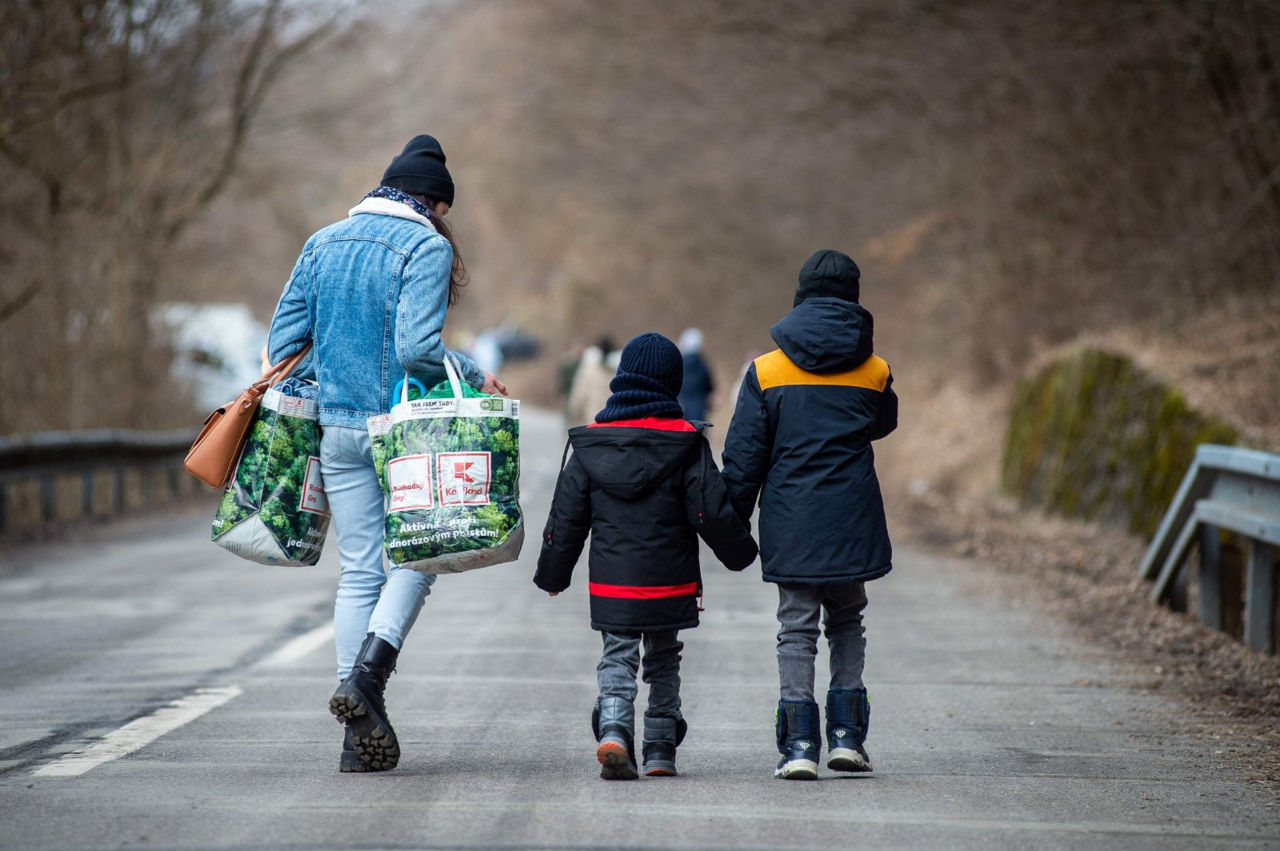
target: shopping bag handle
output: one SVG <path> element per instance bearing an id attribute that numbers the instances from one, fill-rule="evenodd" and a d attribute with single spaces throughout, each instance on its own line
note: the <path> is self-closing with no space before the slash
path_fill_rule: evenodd
<path id="1" fill-rule="evenodd" d="M 455 366 L 454 361 L 454 356 L 451 352 L 446 352 L 443 362 L 447 378 L 449 382 L 452 394 L 456 398 L 463 398 L 463 392 L 459 375 L 460 367 Z"/>
<path id="2" fill-rule="evenodd" d="M 427 390 L 422 382 L 417 379 L 406 374 L 406 376 L 398 381 L 393 390 L 393 397 L 399 397 L 401 402 L 407 402 L 409 390 L 415 386 L 418 390 L 421 398 L 427 397 Z"/>
<path id="3" fill-rule="evenodd" d="M 454 362 L 454 355 L 447 352 L 443 360 L 443 365 L 453 398 L 463 398 L 463 393 L 459 371 Z M 398 381 L 393 390 L 393 398 L 398 397 L 401 403 L 408 402 L 408 393 L 411 386 L 416 386 L 419 390 L 422 397 L 427 397 L 427 390 L 422 382 L 406 373 L 405 377 Z"/>

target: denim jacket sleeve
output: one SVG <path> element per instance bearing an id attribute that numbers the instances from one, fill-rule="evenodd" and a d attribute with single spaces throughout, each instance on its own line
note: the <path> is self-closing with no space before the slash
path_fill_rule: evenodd
<path id="1" fill-rule="evenodd" d="M 311 292 L 309 281 L 310 252 L 304 250 L 298 259 L 281 296 L 272 319 L 268 337 L 268 361 L 274 365 L 299 351 L 312 337 L 312 307 L 309 296 Z M 292 374 L 294 377 L 315 380 L 314 349 L 303 358 Z"/>
<path id="2" fill-rule="evenodd" d="M 398 306 L 395 335 L 396 355 L 403 369 L 410 374 L 435 381 L 443 379 L 443 361 L 445 350 L 442 338 L 448 304 L 449 282 L 452 263 L 452 247 L 444 237 L 434 237 L 424 241 L 406 262 Z M 450 352 L 461 366 L 461 377 L 478 390 L 484 383 L 484 374 L 470 358 L 456 352 Z"/>

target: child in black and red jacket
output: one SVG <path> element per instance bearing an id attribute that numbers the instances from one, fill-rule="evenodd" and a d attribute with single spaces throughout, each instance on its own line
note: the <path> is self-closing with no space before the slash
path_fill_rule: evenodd
<path id="1" fill-rule="evenodd" d="M 587 536 L 591 532 L 589 592 L 592 627 L 602 632 L 604 649 L 597 671 L 599 694 L 592 720 L 603 779 L 635 779 L 638 775 L 634 751 L 634 705 L 643 643 L 644 679 L 650 688 L 643 735 L 643 771 L 650 776 L 675 775 L 675 751 L 687 728 L 681 714 L 679 666 L 682 645 L 676 631 L 697 626 L 701 586 L 697 539 L 700 535 L 729 569 L 742 570 L 754 561 L 758 547 L 733 510 L 701 425 L 685 421 L 677 398 L 683 375 L 682 357 L 675 344 L 658 333 L 642 333 L 623 348 L 610 399 L 593 424 L 569 430 L 570 455 L 558 478 L 534 582 L 553 597 L 566 588 Z"/>

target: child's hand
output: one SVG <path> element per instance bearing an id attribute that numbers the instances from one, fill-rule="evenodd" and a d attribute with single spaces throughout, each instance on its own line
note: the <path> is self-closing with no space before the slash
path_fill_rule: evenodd
<path id="1" fill-rule="evenodd" d="M 549 591 L 547 592 L 549 597 L 553 597 L 557 596 L 561 592 L 555 591 Z"/>

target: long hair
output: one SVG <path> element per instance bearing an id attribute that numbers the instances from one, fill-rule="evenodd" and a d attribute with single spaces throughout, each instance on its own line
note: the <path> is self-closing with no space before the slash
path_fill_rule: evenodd
<path id="1" fill-rule="evenodd" d="M 448 305 L 454 305 L 460 297 L 462 288 L 469 283 L 469 275 L 464 264 L 451 228 L 442 217 L 437 215 L 433 210 L 439 200 L 423 195 L 414 195 L 428 208 L 428 218 L 439 233 L 450 243 L 452 250 L 452 262 L 449 283 Z"/>

